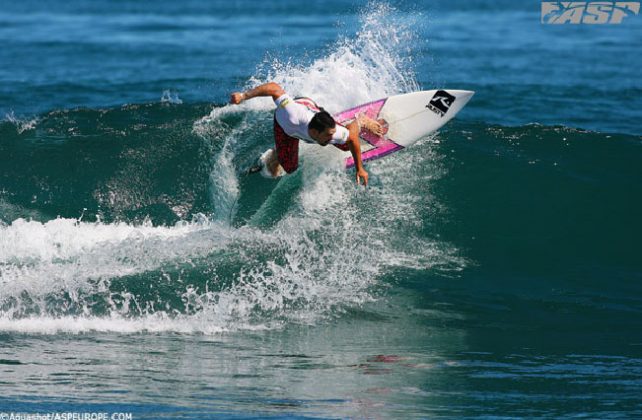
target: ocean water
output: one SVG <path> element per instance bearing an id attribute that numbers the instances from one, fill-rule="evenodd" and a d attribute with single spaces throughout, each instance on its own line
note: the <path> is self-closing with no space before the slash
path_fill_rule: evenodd
<path id="1" fill-rule="evenodd" d="M 642 16 L 628 16 L 621 25 L 541 25 L 539 2 L 469 0 L 417 2 L 88 1 L 0 1 L 0 413 L 131 413 L 133 419 L 182 418 L 638 418 L 642 417 L 642 123 Z M 358 188 L 330 149 L 304 146 L 300 170 L 276 182 L 243 173 L 272 142 L 272 101 L 257 99 L 238 106 L 226 105 L 228 94 L 272 79 L 294 94 L 311 96 L 331 112 L 397 93 L 436 88 L 470 89 L 477 93 L 454 121 L 408 150 L 368 164 L 370 187 Z"/>

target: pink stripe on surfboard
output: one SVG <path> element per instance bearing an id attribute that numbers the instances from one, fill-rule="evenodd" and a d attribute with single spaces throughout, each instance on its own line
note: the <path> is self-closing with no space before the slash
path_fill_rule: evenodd
<path id="1" fill-rule="evenodd" d="M 403 149 L 403 147 L 389 140 L 384 140 L 388 143 L 362 153 L 362 162 L 364 162 L 382 157 L 401 149 Z M 350 157 L 346 159 L 345 163 L 347 169 L 354 167 L 354 158 Z"/>
<path id="2" fill-rule="evenodd" d="M 364 162 L 382 157 L 401 149 L 403 149 L 403 147 L 384 137 L 378 136 L 366 130 L 360 131 L 360 137 L 369 143 L 375 148 L 362 153 L 362 161 Z M 378 119 L 379 114 L 387 99 L 388 98 L 384 98 L 346 110 L 338 114 L 334 115 L 334 119 L 339 123 L 343 123 L 354 118 L 357 113 L 362 113 L 373 119 Z M 345 164 L 347 169 L 354 167 L 354 161 L 352 157 L 346 158 Z"/>
<path id="3" fill-rule="evenodd" d="M 376 135 L 365 129 L 360 130 L 360 137 L 375 147 L 381 147 L 386 145 L 391 141 L 384 137 Z"/>

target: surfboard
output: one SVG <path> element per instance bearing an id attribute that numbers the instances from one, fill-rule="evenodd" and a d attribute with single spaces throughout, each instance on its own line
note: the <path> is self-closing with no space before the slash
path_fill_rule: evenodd
<path id="1" fill-rule="evenodd" d="M 367 103 L 345 110 L 333 115 L 336 122 L 343 125 L 347 125 L 359 115 L 362 114 L 380 122 L 385 130 L 382 136 L 375 135 L 363 127 L 360 132 L 362 158 L 363 162 L 375 160 L 410 147 L 420 139 L 436 131 L 449 121 L 466 105 L 473 95 L 474 91 L 460 90 L 440 89 L 438 90 L 420 91 L 392 96 Z M 271 177 L 264 164 L 273 157 L 274 151 L 270 149 L 262 154 L 255 165 L 248 172 L 260 172 L 265 176 Z M 346 169 L 354 167 L 354 161 L 349 151 L 343 151 Z"/>
<path id="2" fill-rule="evenodd" d="M 382 124 L 385 132 L 382 136 L 378 136 L 362 128 L 360 133 L 361 143 L 362 161 L 365 162 L 381 158 L 409 147 L 420 139 L 436 131 L 448 122 L 467 104 L 475 92 L 463 90 L 430 90 L 392 96 L 365 104 L 340 112 L 334 116 L 337 123 L 345 125 L 357 115 L 362 113 Z M 354 162 L 350 152 L 345 152 L 345 168 L 350 168 L 354 166 Z"/>

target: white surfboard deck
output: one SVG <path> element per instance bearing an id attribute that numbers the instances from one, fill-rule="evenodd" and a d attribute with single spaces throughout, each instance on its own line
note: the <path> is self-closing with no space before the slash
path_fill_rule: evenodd
<path id="1" fill-rule="evenodd" d="M 345 110 L 333 115 L 338 124 L 346 125 L 358 115 L 363 114 L 382 123 L 385 129 L 383 136 L 378 136 L 363 128 L 360 133 L 362 158 L 363 162 L 378 159 L 408 147 L 422 138 L 436 131 L 448 122 L 466 105 L 473 95 L 474 91 L 442 89 L 444 90 L 435 90 L 421 91 L 391 96 Z M 349 151 L 344 151 L 346 168 L 354 167 L 354 161 Z M 270 155 L 269 150 L 263 154 L 259 160 L 264 164 Z M 261 170 L 263 175 L 271 176 L 267 170 Z"/>

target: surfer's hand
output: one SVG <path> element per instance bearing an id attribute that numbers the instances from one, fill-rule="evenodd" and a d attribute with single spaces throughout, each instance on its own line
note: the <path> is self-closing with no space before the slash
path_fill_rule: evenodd
<path id="1" fill-rule="evenodd" d="M 239 92 L 234 92 L 236 93 L 232 93 L 230 97 L 230 104 L 239 104 L 243 101 L 244 97 L 244 94 Z"/>
<path id="2" fill-rule="evenodd" d="M 386 133 L 385 132 L 384 128 L 380 122 L 376 121 L 373 120 L 374 123 L 372 125 L 370 129 L 371 132 L 380 137 L 384 135 Z"/>
<path id="3" fill-rule="evenodd" d="M 361 185 L 361 180 L 362 178 L 364 182 L 364 186 L 367 186 L 368 182 L 368 174 L 366 170 L 362 168 L 356 172 L 356 180 L 357 184 Z"/>
<path id="4" fill-rule="evenodd" d="M 364 114 L 361 114 L 357 116 L 357 121 L 360 127 L 363 127 L 371 132 L 377 136 L 381 137 L 385 134 L 384 129 L 381 123 L 371 118 Z"/>

